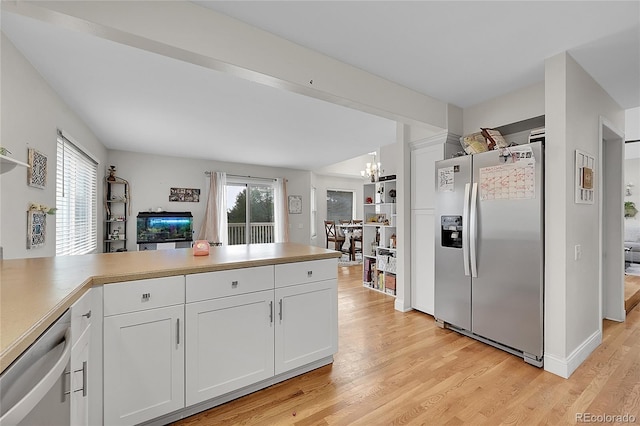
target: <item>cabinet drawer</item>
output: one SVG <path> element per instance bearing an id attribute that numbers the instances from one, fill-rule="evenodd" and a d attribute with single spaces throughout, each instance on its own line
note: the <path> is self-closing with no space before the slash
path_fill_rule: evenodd
<path id="1" fill-rule="evenodd" d="M 72 305 L 70 310 L 71 316 L 71 336 L 72 346 L 76 343 L 85 330 L 88 328 L 91 323 L 91 318 L 92 314 L 91 309 L 92 294 L 91 296 L 92 289 L 89 289 Z"/>
<path id="2" fill-rule="evenodd" d="M 108 316 L 122 313 L 138 311 L 184 303 L 185 297 L 184 282 L 185 284 L 185 276 L 178 276 L 132 281 L 114 284 L 108 284 L 104 285 L 104 316 Z"/>
<path id="3" fill-rule="evenodd" d="M 293 285 L 320 281 L 337 278 L 337 258 L 335 259 L 330 259 L 275 265 L 275 279 L 276 287 L 283 287 Z"/>
<path id="4" fill-rule="evenodd" d="M 274 277 L 273 266 L 263 266 L 257 267 L 186 275 L 186 303 L 198 301 L 273 289 L 274 287 Z"/>

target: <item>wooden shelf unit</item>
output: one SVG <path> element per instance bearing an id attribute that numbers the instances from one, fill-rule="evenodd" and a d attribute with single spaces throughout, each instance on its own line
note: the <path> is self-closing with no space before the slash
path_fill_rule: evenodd
<path id="1" fill-rule="evenodd" d="M 363 231 L 363 286 L 395 297 L 396 291 L 396 277 L 395 270 L 397 252 L 395 247 L 397 235 L 396 228 L 397 214 L 396 209 L 397 205 L 395 196 L 390 195 L 396 191 L 396 179 L 376 182 L 365 183 L 363 189 L 364 214 Z"/>
<path id="2" fill-rule="evenodd" d="M 128 181 L 117 177 L 113 180 L 109 180 L 107 176 L 105 179 L 105 207 L 104 230 L 104 237 L 103 244 L 105 253 L 127 251 L 126 245 L 127 237 L 127 225 L 129 213 L 128 211 L 130 199 L 130 190 Z M 114 233 L 117 233 L 117 238 L 114 238 Z"/>

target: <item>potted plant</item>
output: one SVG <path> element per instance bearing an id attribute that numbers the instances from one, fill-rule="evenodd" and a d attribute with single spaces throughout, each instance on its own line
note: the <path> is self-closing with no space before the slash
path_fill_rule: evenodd
<path id="1" fill-rule="evenodd" d="M 627 217 L 634 217 L 638 211 L 636 208 L 635 203 L 631 201 L 626 201 L 624 204 L 624 216 Z"/>

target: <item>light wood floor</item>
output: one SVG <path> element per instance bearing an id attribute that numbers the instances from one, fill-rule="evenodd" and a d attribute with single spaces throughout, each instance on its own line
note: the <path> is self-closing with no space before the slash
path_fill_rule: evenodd
<path id="1" fill-rule="evenodd" d="M 629 275 L 625 275 L 625 311 L 628 312 L 636 306 L 640 301 L 640 276 Z"/>
<path id="2" fill-rule="evenodd" d="M 432 316 L 414 311 L 403 313 L 394 310 L 393 298 L 362 287 L 360 266 L 339 268 L 339 350 L 332 364 L 184 420 L 178 425 L 386 425 L 391 424 L 424 425 L 576 424 L 576 413 L 590 413 L 594 415 L 631 415 L 640 423 L 640 306 L 629 312 L 626 323 L 604 322 L 603 342 L 567 381 L 559 377 L 524 363 L 521 359 L 453 332 L 436 327 Z"/>

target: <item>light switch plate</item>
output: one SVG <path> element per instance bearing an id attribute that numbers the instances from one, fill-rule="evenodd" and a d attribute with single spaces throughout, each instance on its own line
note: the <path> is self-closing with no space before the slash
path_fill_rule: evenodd
<path id="1" fill-rule="evenodd" d="M 577 261 L 581 259 L 582 253 L 581 245 L 580 244 L 576 244 L 574 248 L 575 249 L 574 254 L 574 259 Z"/>

